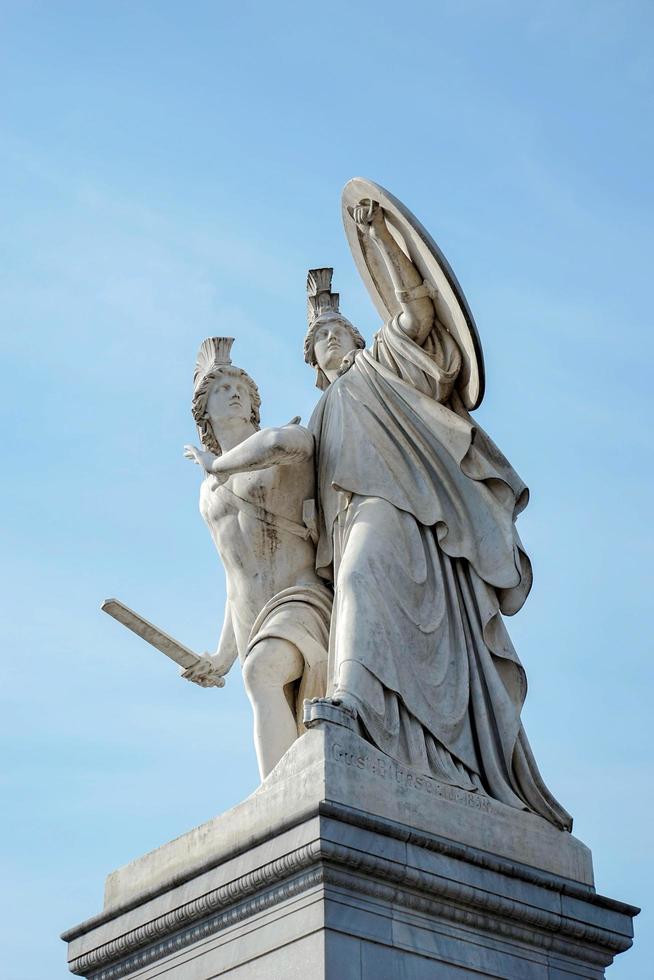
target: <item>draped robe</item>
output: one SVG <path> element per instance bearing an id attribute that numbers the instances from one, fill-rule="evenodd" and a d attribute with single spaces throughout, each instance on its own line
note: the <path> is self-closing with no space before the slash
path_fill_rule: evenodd
<path id="1" fill-rule="evenodd" d="M 516 530 L 514 521 L 529 499 L 527 488 L 494 443 L 467 413 L 454 387 L 461 360 L 456 343 L 437 321 L 422 347 L 402 332 L 397 317 L 382 326 L 370 348 L 359 353 L 347 371 L 327 388 L 308 425 L 316 438 L 318 477 L 318 524 L 317 567 L 320 574 L 333 579 L 335 591 L 329 650 L 329 693 L 343 686 L 355 700 L 363 734 L 385 753 L 414 769 L 474 792 L 482 792 L 510 806 L 531 810 L 562 829 L 571 829 L 572 819 L 549 792 L 539 773 L 519 717 L 526 693 L 526 676 L 501 617 L 520 610 L 532 583 L 531 567 Z"/>

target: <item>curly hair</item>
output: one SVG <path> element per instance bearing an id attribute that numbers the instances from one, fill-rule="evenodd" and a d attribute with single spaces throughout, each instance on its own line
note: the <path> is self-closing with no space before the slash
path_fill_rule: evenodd
<path id="1" fill-rule="evenodd" d="M 231 377 L 241 378 L 247 386 L 250 398 L 251 408 L 250 420 L 256 429 L 260 429 L 260 413 L 261 399 L 257 385 L 251 377 L 242 369 L 229 364 L 225 364 L 208 373 L 204 377 L 194 393 L 192 401 L 192 412 L 201 442 L 205 450 L 212 452 L 218 456 L 222 454 L 222 450 L 207 414 L 207 405 L 210 389 L 213 383 L 219 376 L 224 375 Z"/>
<path id="2" fill-rule="evenodd" d="M 365 339 L 354 325 L 345 317 L 338 312 L 329 311 L 317 317 L 310 325 L 304 340 L 304 359 L 307 364 L 316 368 L 316 387 L 324 391 L 330 384 L 326 376 L 317 363 L 315 356 L 315 335 L 319 327 L 330 321 L 337 321 L 343 324 L 351 333 L 354 344 L 354 349 L 363 349 L 366 345 Z"/>

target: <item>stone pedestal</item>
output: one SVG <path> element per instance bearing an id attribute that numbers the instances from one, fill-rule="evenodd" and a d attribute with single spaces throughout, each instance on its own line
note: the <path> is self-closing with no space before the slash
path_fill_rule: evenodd
<path id="1" fill-rule="evenodd" d="M 371 980 L 418 980 L 488 976 L 529 980 L 601 977 L 615 955 L 631 947 L 634 908 L 600 896 L 594 890 L 590 850 L 570 835 L 556 830 L 542 819 L 413 773 L 383 756 L 350 729 L 347 716 L 337 709 L 317 706 L 308 732 L 300 738 L 260 788 L 239 806 L 111 874 L 107 879 L 104 912 L 63 935 L 69 946 L 69 969 L 92 980 L 149 979 L 204 980 L 225 975 L 232 980 Z"/>

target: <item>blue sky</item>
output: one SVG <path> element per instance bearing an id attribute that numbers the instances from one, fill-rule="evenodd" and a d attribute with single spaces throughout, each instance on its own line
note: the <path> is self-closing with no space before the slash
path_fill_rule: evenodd
<path id="1" fill-rule="evenodd" d="M 634 904 L 650 906 L 652 783 L 651 501 L 652 497 L 651 363 L 652 159 L 652 4 L 644 2 L 416 2 L 408 8 L 387 2 L 265 3 L 0 1 L 0 158 L 3 465 L 2 541 L 4 851 L 3 968 L 7 980 L 68 976 L 59 932 L 100 910 L 106 873 L 240 801 L 257 783 L 249 706 L 236 671 L 222 691 L 204 691 L 177 679 L 174 666 L 98 611 L 103 597 L 116 595 L 198 651 L 214 647 L 225 601 L 223 574 L 197 510 L 198 471 L 182 457 L 182 445 L 194 438 L 189 393 L 196 348 L 207 334 L 235 335 L 234 359 L 261 383 L 264 424 L 309 415 L 316 398 L 312 374 L 302 361 L 307 267 L 333 264 L 344 311 L 370 338 L 377 317 L 353 266 L 340 222 L 340 191 L 347 178 L 361 174 L 383 184 L 418 214 L 448 256 L 475 312 L 487 359 L 487 397 L 476 415 L 533 490 L 519 527 L 535 566 L 535 587 L 525 609 L 508 624 L 531 682 L 524 720 L 546 782 L 575 817 L 575 833 L 593 849 L 598 891 Z M 651 977 L 653 918 L 646 910 L 636 921 L 637 945 L 608 971 L 615 980 Z"/>

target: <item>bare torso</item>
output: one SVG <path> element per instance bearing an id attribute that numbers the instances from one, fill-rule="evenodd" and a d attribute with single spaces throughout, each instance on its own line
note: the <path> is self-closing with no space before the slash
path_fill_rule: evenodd
<path id="1" fill-rule="evenodd" d="M 264 522 L 247 505 L 240 505 L 239 498 L 302 527 L 304 502 L 314 498 L 314 471 L 312 459 L 295 462 L 291 465 L 275 465 L 268 468 L 231 475 L 222 489 L 214 476 L 208 475 L 202 483 L 200 494 L 200 511 L 210 530 L 226 571 L 227 595 L 231 605 L 233 626 L 240 658 L 244 656 L 250 631 L 256 617 L 271 598 L 282 590 L 299 585 L 321 584 L 315 570 L 315 549 L 311 539 L 306 540 L 282 526 Z"/>

